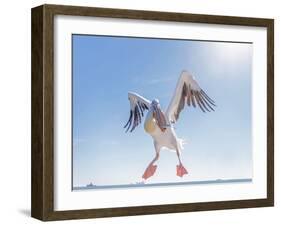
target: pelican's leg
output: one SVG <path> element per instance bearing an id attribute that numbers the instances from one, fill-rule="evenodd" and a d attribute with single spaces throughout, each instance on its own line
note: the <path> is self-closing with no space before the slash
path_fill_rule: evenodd
<path id="1" fill-rule="evenodd" d="M 157 148 L 155 144 L 154 144 L 156 152 L 156 154 L 154 158 L 149 164 L 144 173 L 142 176 L 143 179 L 145 180 L 154 175 L 155 172 L 157 168 L 157 165 L 153 165 L 159 158 L 159 156 L 160 148 Z"/>
<path id="2" fill-rule="evenodd" d="M 187 170 L 185 168 L 182 163 L 179 149 L 177 147 L 176 151 L 179 162 L 179 166 L 178 164 L 176 168 L 177 170 L 177 176 L 182 177 L 186 174 L 188 174 Z"/>

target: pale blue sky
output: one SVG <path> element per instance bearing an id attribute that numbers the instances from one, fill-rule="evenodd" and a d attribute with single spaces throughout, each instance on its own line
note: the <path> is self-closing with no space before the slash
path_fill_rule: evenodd
<path id="1" fill-rule="evenodd" d="M 165 150 L 161 151 L 155 176 L 148 180 L 148 183 L 190 181 L 197 180 L 251 178 L 252 174 L 251 123 L 251 85 L 252 63 L 252 44 L 246 43 L 233 43 L 198 41 L 112 37 L 80 35 L 73 35 L 73 186 L 83 186 L 91 182 L 97 185 L 110 185 L 134 183 L 140 181 L 144 170 L 155 154 L 152 138 L 143 130 L 143 124 L 136 128 L 133 133 L 126 133 L 122 126 L 127 122 L 129 115 L 129 104 L 127 96 L 128 91 L 134 91 L 149 99 L 158 98 L 164 111 L 170 100 L 176 85 L 177 80 L 182 70 L 186 70 L 193 74 L 201 87 L 217 104 L 216 112 L 204 113 L 197 108 L 185 108 L 175 126 L 178 137 L 185 139 L 187 143 L 182 153 L 183 162 L 190 174 L 182 178 L 176 177 L 177 158 L 175 153 Z"/>

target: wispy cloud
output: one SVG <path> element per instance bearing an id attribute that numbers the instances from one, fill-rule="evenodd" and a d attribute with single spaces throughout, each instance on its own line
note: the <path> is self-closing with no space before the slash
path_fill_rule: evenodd
<path id="1" fill-rule="evenodd" d="M 164 78 L 156 78 L 148 80 L 146 82 L 148 85 L 161 84 L 170 82 L 174 80 L 174 78 L 170 77 L 166 78 L 168 77 Z"/>
<path id="2" fill-rule="evenodd" d="M 117 140 L 116 140 L 110 139 L 112 140 L 107 140 L 106 144 L 109 145 L 110 145 L 114 146 L 119 144 L 120 142 Z"/>

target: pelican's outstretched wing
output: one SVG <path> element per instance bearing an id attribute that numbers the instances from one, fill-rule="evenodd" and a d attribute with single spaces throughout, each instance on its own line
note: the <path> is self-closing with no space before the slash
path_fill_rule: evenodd
<path id="1" fill-rule="evenodd" d="M 125 126 L 123 127 L 126 128 L 127 126 L 126 132 L 130 129 L 130 132 L 132 132 L 135 128 L 137 126 L 141 123 L 141 117 L 145 116 L 144 115 L 143 113 L 144 111 L 149 109 L 151 102 L 143 97 L 135 93 L 131 92 L 128 93 L 128 98 L 130 102 L 130 114 L 129 119 Z M 131 129 L 129 128 L 131 127 Z"/>
<path id="2" fill-rule="evenodd" d="M 198 105 L 203 112 L 208 111 L 214 111 L 213 105 L 214 106 L 216 106 L 214 101 L 202 90 L 192 75 L 185 71 L 183 71 L 179 78 L 176 88 L 167 110 L 166 115 L 170 122 L 175 122 L 178 120 L 180 112 L 184 107 L 186 103 L 189 107 L 192 103 L 193 107 L 196 107 L 196 103 Z"/>

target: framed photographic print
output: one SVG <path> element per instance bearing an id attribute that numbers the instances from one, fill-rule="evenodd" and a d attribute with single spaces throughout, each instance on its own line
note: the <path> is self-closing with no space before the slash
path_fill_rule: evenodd
<path id="1" fill-rule="evenodd" d="M 107 217 L 133 215 L 272 206 L 274 201 L 274 19 L 251 18 L 115 9 L 52 5 L 43 5 L 32 9 L 32 216 L 45 221 L 54 220 Z"/>

